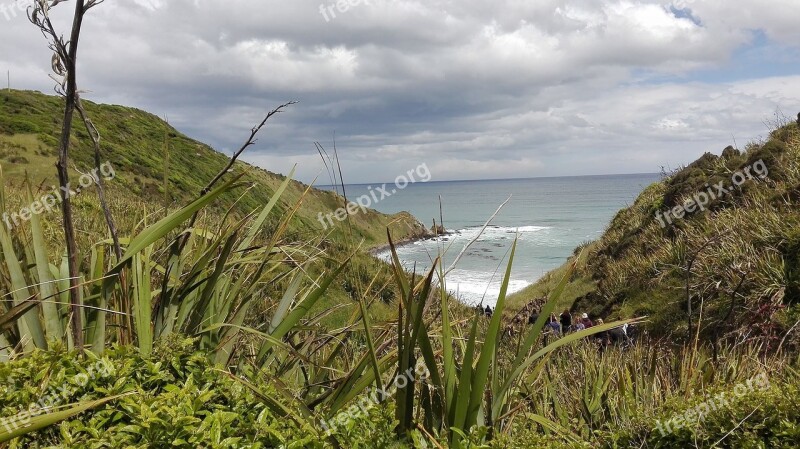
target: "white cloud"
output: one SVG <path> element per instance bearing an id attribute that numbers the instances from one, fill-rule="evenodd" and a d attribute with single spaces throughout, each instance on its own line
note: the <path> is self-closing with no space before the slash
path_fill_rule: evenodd
<path id="1" fill-rule="evenodd" d="M 438 179 L 486 178 L 549 175 L 657 171 L 660 166 L 690 162 L 706 150 L 720 150 L 735 137 L 739 144 L 766 132 L 762 123 L 779 108 L 789 115 L 800 109 L 800 78 L 772 72 L 768 61 L 800 66 L 798 54 L 800 3 L 793 0 L 672 0 L 544 0 L 540 1 L 486 0 L 371 0 L 327 21 L 319 12 L 320 0 L 280 2 L 273 0 L 136 0 L 132 2 L 107 2 L 89 12 L 82 41 L 80 83 L 91 100 L 133 105 L 170 118 L 172 125 L 225 151 L 240 145 L 250 127 L 275 105 L 294 98 L 301 102 L 273 120 L 247 159 L 274 171 L 287 172 L 295 162 L 300 162 L 300 178 L 308 181 L 323 168 L 312 142 L 330 142 L 335 131 L 347 181 L 376 181 L 392 175 L 397 164 L 416 166 L 423 161 L 436 168 Z M 0 69 L 11 70 L 13 87 L 50 91 L 48 51 L 40 35 L 21 16 L 0 27 Z M 736 63 L 737 51 L 750 45 L 748 65 L 765 57 L 759 70 Z M 55 9 L 58 26 L 69 27 L 69 3 Z"/>

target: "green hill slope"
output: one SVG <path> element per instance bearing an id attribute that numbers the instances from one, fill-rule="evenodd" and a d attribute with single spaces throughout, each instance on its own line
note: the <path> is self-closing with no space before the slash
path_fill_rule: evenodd
<path id="1" fill-rule="evenodd" d="M 574 283 L 563 299 L 563 306 L 604 318 L 650 316 L 649 330 L 658 335 L 680 337 L 695 333 L 699 322 L 701 335 L 715 341 L 722 338 L 765 338 L 773 341 L 800 318 L 800 225 L 800 132 L 796 123 L 789 123 L 772 132 L 766 141 L 751 144 L 742 152 L 728 146 L 719 156 L 708 153 L 687 167 L 665 176 L 663 180 L 648 187 L 629 208 L 619 211 L 600 240 L 585 248 Z M 514 296 L 511 301 L 518 307 L 550 291 L 560 276 L 552 275 Z"/>
<path id="2" fill-rule="evenodd" d="M 102 160 L 110 162 L 117 175 L 109 187 L 120 195 L 129 194 L 155 206 L 176 207 L 196 197 L 204 186 L 228 163 L 228 157 L 182 134 L 154 115 L 140 110 L 121 106 L 101 105 L 84 101 L 87 111 L 102 136 Z M 57 157 L 57 139 L 61 128 L 62 100 L 58 97 L 27 91 L 2 90 L 0 94 L 0 162 L 9 181 L 19 181 L 27 172 L 34 184 L 55 185 L 57 181 L 54 165 Z M 409 214 L 390 216 L 370 210 L 350 217 L 356 241 L 363 238 L 368 246 L 385 244 L 385 227 L 396 220 L 400 223 L 392 228 L 400 238 L 423 230 Z M 255 185 L 245 196 L 226 198 L 225 207 L 236 201 L 239 210 L 248 212 L 266 204 L 285 177 L 238 161 L 233 170 L 245 172 L 244 181 Z M 298 213 L 293 230 L 295 234 L 318 233 L 322 227 L 317 218 L 319 212 L 326 214 L 342 206 L 343 198 L 331 192 L 311 189 Z M 71 158 L 74 167 L 86 172 L 94 166 L 91 142 L 82 124 L 75 122 Z M 293 181 L 285 194 L 283 204 L 294 204 L 308 186 Z M 342 234 L 343 226 L 333 230 L 333 236 Z M 165 172 L 169 182 L 164 182 Z"/>
<path id="3" fill-rule="evenodd" d="M 227 165 L 229 158 L 206 145 L 183 135 L 153 114 L 127 107 L 96 104 L 83 100 L 87 111 L 101 135 L 102 160 L 109 162 L 115 174 L 114 178 L 106 183 L 112 211 L 122 235 L 127 235 L 144 220 L 150 221 L 195 199 L 210 180 Z M 28 91 L 2 90 L 0 94 L 0 165 L 4 174 L 7 204 L 6 210 L 15 211 L 25 206 L 23 185 L 27 174 L 37 196 L 50 192 L 58 185 L 55 167 L 63 107 L 61 98 Z M 291 182 L 264 229 L 274 229 L 282 217 L 303 197 L 302 205 L 296 212 L 284 236 L 288 241 L 309 243 L 314 247 L 324 249 L 328 265 L 343 260 L 360 244 L 364 249 L 385 244 L 387 227 L 397 240 L 426 234 L 424 226 L 408 213 L 388 215 L 372 210 L 351 215 L 347 222 L 335 222 L 326 230 L 317 218 L 344 206 L 343 198 L 333 192 L 311 189 L 301 182 Z M 285 177 L 238 161 L 232 169 L 232 174 L 243 173 L 242 181 L 249 186 L 228 194 L 205 213 L 208 221 L 221 220 L 228 208 L 241 217 L 267 204 Z M 353 261 L 321 308 L 339 305 L 348 300 L 353 285 L 366 285 L 376 274 L 389 278 L 389 271 L 363 251 Z M 83 193 L 74 198 L 76 224 L 80 246 L 84 249 L 108 236 L 96 194 L 92 191 Z M 82 123 L 77 120 L 73 126 L 73 147 L 71 153 L 72 183 L 77 184 L 80 173 L 90 172 L 94 166 L 93 146 Z M 53 209 L 43 220 L 47 235 L 54 248 L 63 248 L 60 226 L 60 213 Z M 334 315 L 333 324 L 341 324 L 336 320 L 348 316 L 350 308 L 344 307 Z M 395 313 L 379 304 L 372 310 L 378 315 Z M 383 298 L 386 292 L 375 292 Z"/>

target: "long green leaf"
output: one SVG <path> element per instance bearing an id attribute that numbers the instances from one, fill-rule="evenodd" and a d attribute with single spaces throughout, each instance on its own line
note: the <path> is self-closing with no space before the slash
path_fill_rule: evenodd
<path id="1" fill-rule="evenodd" d="M 6 268 L 10 276 L 11 286 L 11 294 L 14 306 L 21 304 L 27 300 L 30 294 L 23 270 L 6 227 L 5 223 L 0 220 L 0 245 L 5 261 Z M 23 345 L 23 349 L 27 352 L 31 351 L 36 348 L 46 348 L 46 339 L 38 317 L 37 311 L 34 309 L 25 314 L 17 323 Z"/>
<path id="2" fill-rule="evenodd" d="M 469 410 L 467 417 L 466 424 L 462 429 L 467 430 L 477 423 L 478 414 L 482 403 L 487 381 L 493 360 L 495 360 L 498 340 L 503 314 L 506 296 L 510 279 L 517 241 L 515 240 L 512 246 L 505 274 L 502 283 L 495 309 L 490 322 L 472 383 Z"/>
<path id="3" fill-rule="evenodd" d="M 274 313 L 269 326 L 269 332 L 273 332 L 284 319 L 296 297 L 302 282 L 303 276 L 299 274 L 294 278 L 285 292 Z"/>
<path id="4" fill-rule="evenodd" d="M 359 299 L 359 305 L 361 313 L 362 322 L 364 326 L 365 336 L 368 354 L 375 374 L 376 386 L 379 389 L 384 389 L 382 382 L 380 377 L 381 373 L 372 335 L 370 322 L 366 304 L 363 297 Z"/>
<path id="5" fill-rule="evenodd" d="M 461 429 L 465 429 L 472 394 L 471 393 L 473 374 L 473 365 L 477 335 L 478 323 L 482 316 L 477 314 L 475 315 L 467 342 L 467 346 L 464 355 L 458 385 L 457 394 L 453 402 L 454 411 L 451 415 L 455 417 L 449 428 Z M 452 433 L 451 437 L 454 447 L 460 447 L 460 442 L 458 433 Z"/>
<path id="6" fill-rule="evenodd" d="M 232 328 L 260 337 L 269 342 L 273 345 L 289 353 L 302 360 L 307 361 L 304 356 L 300 354 L 291 346 L 274 337 L 267 333 L 261 332 L 250 327 L 229 323 L 217 323 L 201 330 L 200 332 L 210 332 L 216 330 Z"/>
<path id="7" fill-rule="evenodd" d="M 49 269 L 50 263 L 41 223 L 38 214 L 33 214 L 30 221 L 31 225 L 32 244 L 35 256 L 38 278 L 40 297 L 45 298 L 49 298 L 55 295 L 56 290 L 53 276 Z M 46 337 L 49 339 L 61 340 L 64 333 L 61 323 L 61 319 L 59 315 L 58 308 L 51 300 L 42 304 L 42 308 Z M 28 185 L 27 196 L 29 203 L 33 203 L 33 194 L 29 183 Z"/>
<path id="8" fill-rule="evenodd" d="M 353 256 L 351 255 L 333 272 L 323 280 L 321 284 L 314 290 L 307 295 L 286 317 L 275 329 L 271 334 L 275 339 L 281 339 L 297 325 L 308 312 L 323 296 L 331 284 L 343 271 Z M 262 363 L 265 355 L 269 352 L 271 345 L 266 341 L 259 354 L 258 359 Z"/>
<path id="9" fill-rule="evenodd" d="M 102 243 L 92 248 L 92 254 L 90 266 L 91 274 L 91 280 L 97 280 L 90 285 L 90 297 L 84 300 L 86 304 L 95 308 L 86 310 L 86 324 L 87 336 L 86 340 L 91 346 L 91 350 L 97 354 L 101 354 L 105 348 L 106 322 L 106 310 L 108 303 L 108 298 L 110 295 L 103 292 L 102 286 L 103 282 L 102 278 L 105 267 L 105 249 Z M 96 298 L 96 301 L 92 300 L 92 297 Z"/>
<path id="10" fill-rule="evenodd" d="M 399 258 L 392 242 L 391 235 L 387 227 L 387 237 L 390 245 L 394 270 L 393 271 L 397 285 L 400 289 L 400 298 L 406 298 L 410 289 L 407 277 L 405 272 L 402 268 Z"/>
<path id="11" fill-rule="evenodd" d="M 264 208 L 256 219 L 251 225 L 249 230 L 242 242 L 237 248 L 237 252 L 243 251 L 251 246 L 266 220 L 268 216 L 283 194 L 293 177 L 296 169 L 296 165 L 287 176 L 272 196 L 268 204 Z"/>
<path id="12" fill-rule="evenodd" d="M 188 330 L 190 334 L 199 333 L 200 328 L 204 325 L 217 323 L 224 320 L 214 318 L 212 323 L 206 321 L 213 318 L 214 312 L 211 307 L 212 297 L 220 286 L 219 281 L 228 263 L 238 235 L 234 232 L 229 235 L 223 248 L 216 262 L 214 270 L 209 278 L 205 282 L 205 287 L 199 299 L 199 301 L 194 307 L 189 317 Z"/>
<path id="13" fill-rule="evenodd" d="M 455 407 L 453 406 L 456 396 L 456 368 L 453 345 L 452 328 L 450 317 L 449 302 L 450 298 L 447 292 L 446 283 L 446 278 L 444 274 L 444 269 L 440 264 L 438 269 L 439 287 L 441 303 L 442 325 L 441 331 L 442 335 L 443 367 L 442 367 L 444 387 L 445 410 L 447 410 L 447 421 L 451 426 L 454 421 L 454 415 Z"/>
<path id="14" fill-rule="evenodd" d="M 351 384 L 352 386 L 345 391 L 333 402 L 329 408 L 329 413 L 336 413 L 357 396 L 363 393 L 371 384 L 375 382 L 373 370 L 363 370 L 364 375 L 359 377 L 352 374 L 348 378 L 353 377 L 355 381 Z M 387 368 L 397 361 L 398 354 L 396 350 L 392 350 L 381 359 L 379 361 L 380 371 L 385 372 Z"/>
<path id="15" fill-rule="evenodd" d="M 89 410 L 103 405 L 134 393 L 129 393 L 121 395 L 115 396 L 97 400 L 89 401 L 67 405 L 65 410 L 56 411 L 34 417 L 30 417 L 27 413 L 23 413 L 10 418 L 10 420 L 6 420 L 0 430 L 0 443 L 4 443 L 19 437 L 45 428 Z"/>
<path id="16" fill-rule="evenodd" d="M 541 425 L 543 427 L 551 432 L 555 433 L 564 437 L 571 443 L 578 443 L 581 441 L 580 437 L 569 430 L 550 420 L 538 414 L 526 414 L 526 418 Z"/>
<path id="17" fill-rule="evenodd" d="M 230 189 L 234 184 L 242 175 L 240 175 L 234 177 L 219 187 L 204 195 L 188 205 L 164 218 L 144 230 L 131 240 L 121 261 L 109 271 L 106 289 L 116 282 L 116 276 L 110 276 L 117 274 L 124 266 L 128 264 L 133 256 L 167 235 L 189 219 L 193 214 L 206 206 L 218 197 Z"/>
<path id="18" fill-rule="evenodd" d="M 148 356 L 152 352 L 153 346 L 152 315 L 152 298 L 150 268 L 150 250 L 148 249 L 142 254 L 137 254 L 133 256 L 132 261 L 133 289 L 132 293 L 133 299 L 134 324 L 136 332 L 138 345 L 139 349 L 144 356 Z"/>

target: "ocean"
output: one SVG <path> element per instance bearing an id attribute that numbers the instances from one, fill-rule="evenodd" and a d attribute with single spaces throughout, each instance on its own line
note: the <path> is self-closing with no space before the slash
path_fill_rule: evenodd
<path id="1" fill-rule="evenodd" d="M 436 256 L 442 254 L 445 268 L 450 266 L 467 243 L 471 241 L 503 202 L 510 199 L 476 243 L 468 250 L 447 277 L 447 288 L 465 304 L 495 305 L 512 243 L 516 237 L 518 241 L 509 288 L 509 292 L 516 292 L 533 283 L 549 271 L 563 264 L 579 244 L 599 238 L 616 212 L 632 203 L 642 190 L 661 177 L 657 174 L 630 174 L 591 176 L 469 181 L 417 182 L 400 189 L 393 182 L 386 184 L 385 191 L 393 194 L 381 199 L 382 194 L 374 195 L 380 184 L 345 185 L 350 201 L 362 195 L 380 199 L 369 206 L 386 214 L 408 211 L 430 228 L 434 219 L 440 224 L 440 196 L 444 227 L 453 234 L 434 239 L 415 242 L 398 247 L 398 256 L 407 269 L 422 273 L 428 270 Z M 377 256 L 388 261 L 391 255 L 385 250 Z"/>

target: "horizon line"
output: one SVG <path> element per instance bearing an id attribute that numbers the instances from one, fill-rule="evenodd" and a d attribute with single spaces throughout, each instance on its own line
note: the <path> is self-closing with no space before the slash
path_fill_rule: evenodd
<path id="1" fill-rule="evenodd" d="M 598 177 L 623 176 L 646 175 L 658 175 L 661 173 L 655 172 L 642 172 L 638 173 L 623 173 L 601 174 L 577 175 L 538 176 L 530 177 L 498 178 L 474 179 L 432 180 L 424 182 L 409 183 L 412 184 L 429 184 L 436 183 L 459 182 L 479 182 L 502 181 L 528 180 L 539 179 L 579 178 Z M 376 184 L 381 184 L 381 182 L 353 182 L 343 184 L 353 186 Z M 341 184 L 318 184 L 313 187 L 329 187 L 340 186 Z M 395 181 L 386 181 L 385 184 L 389 184 Z"/>

